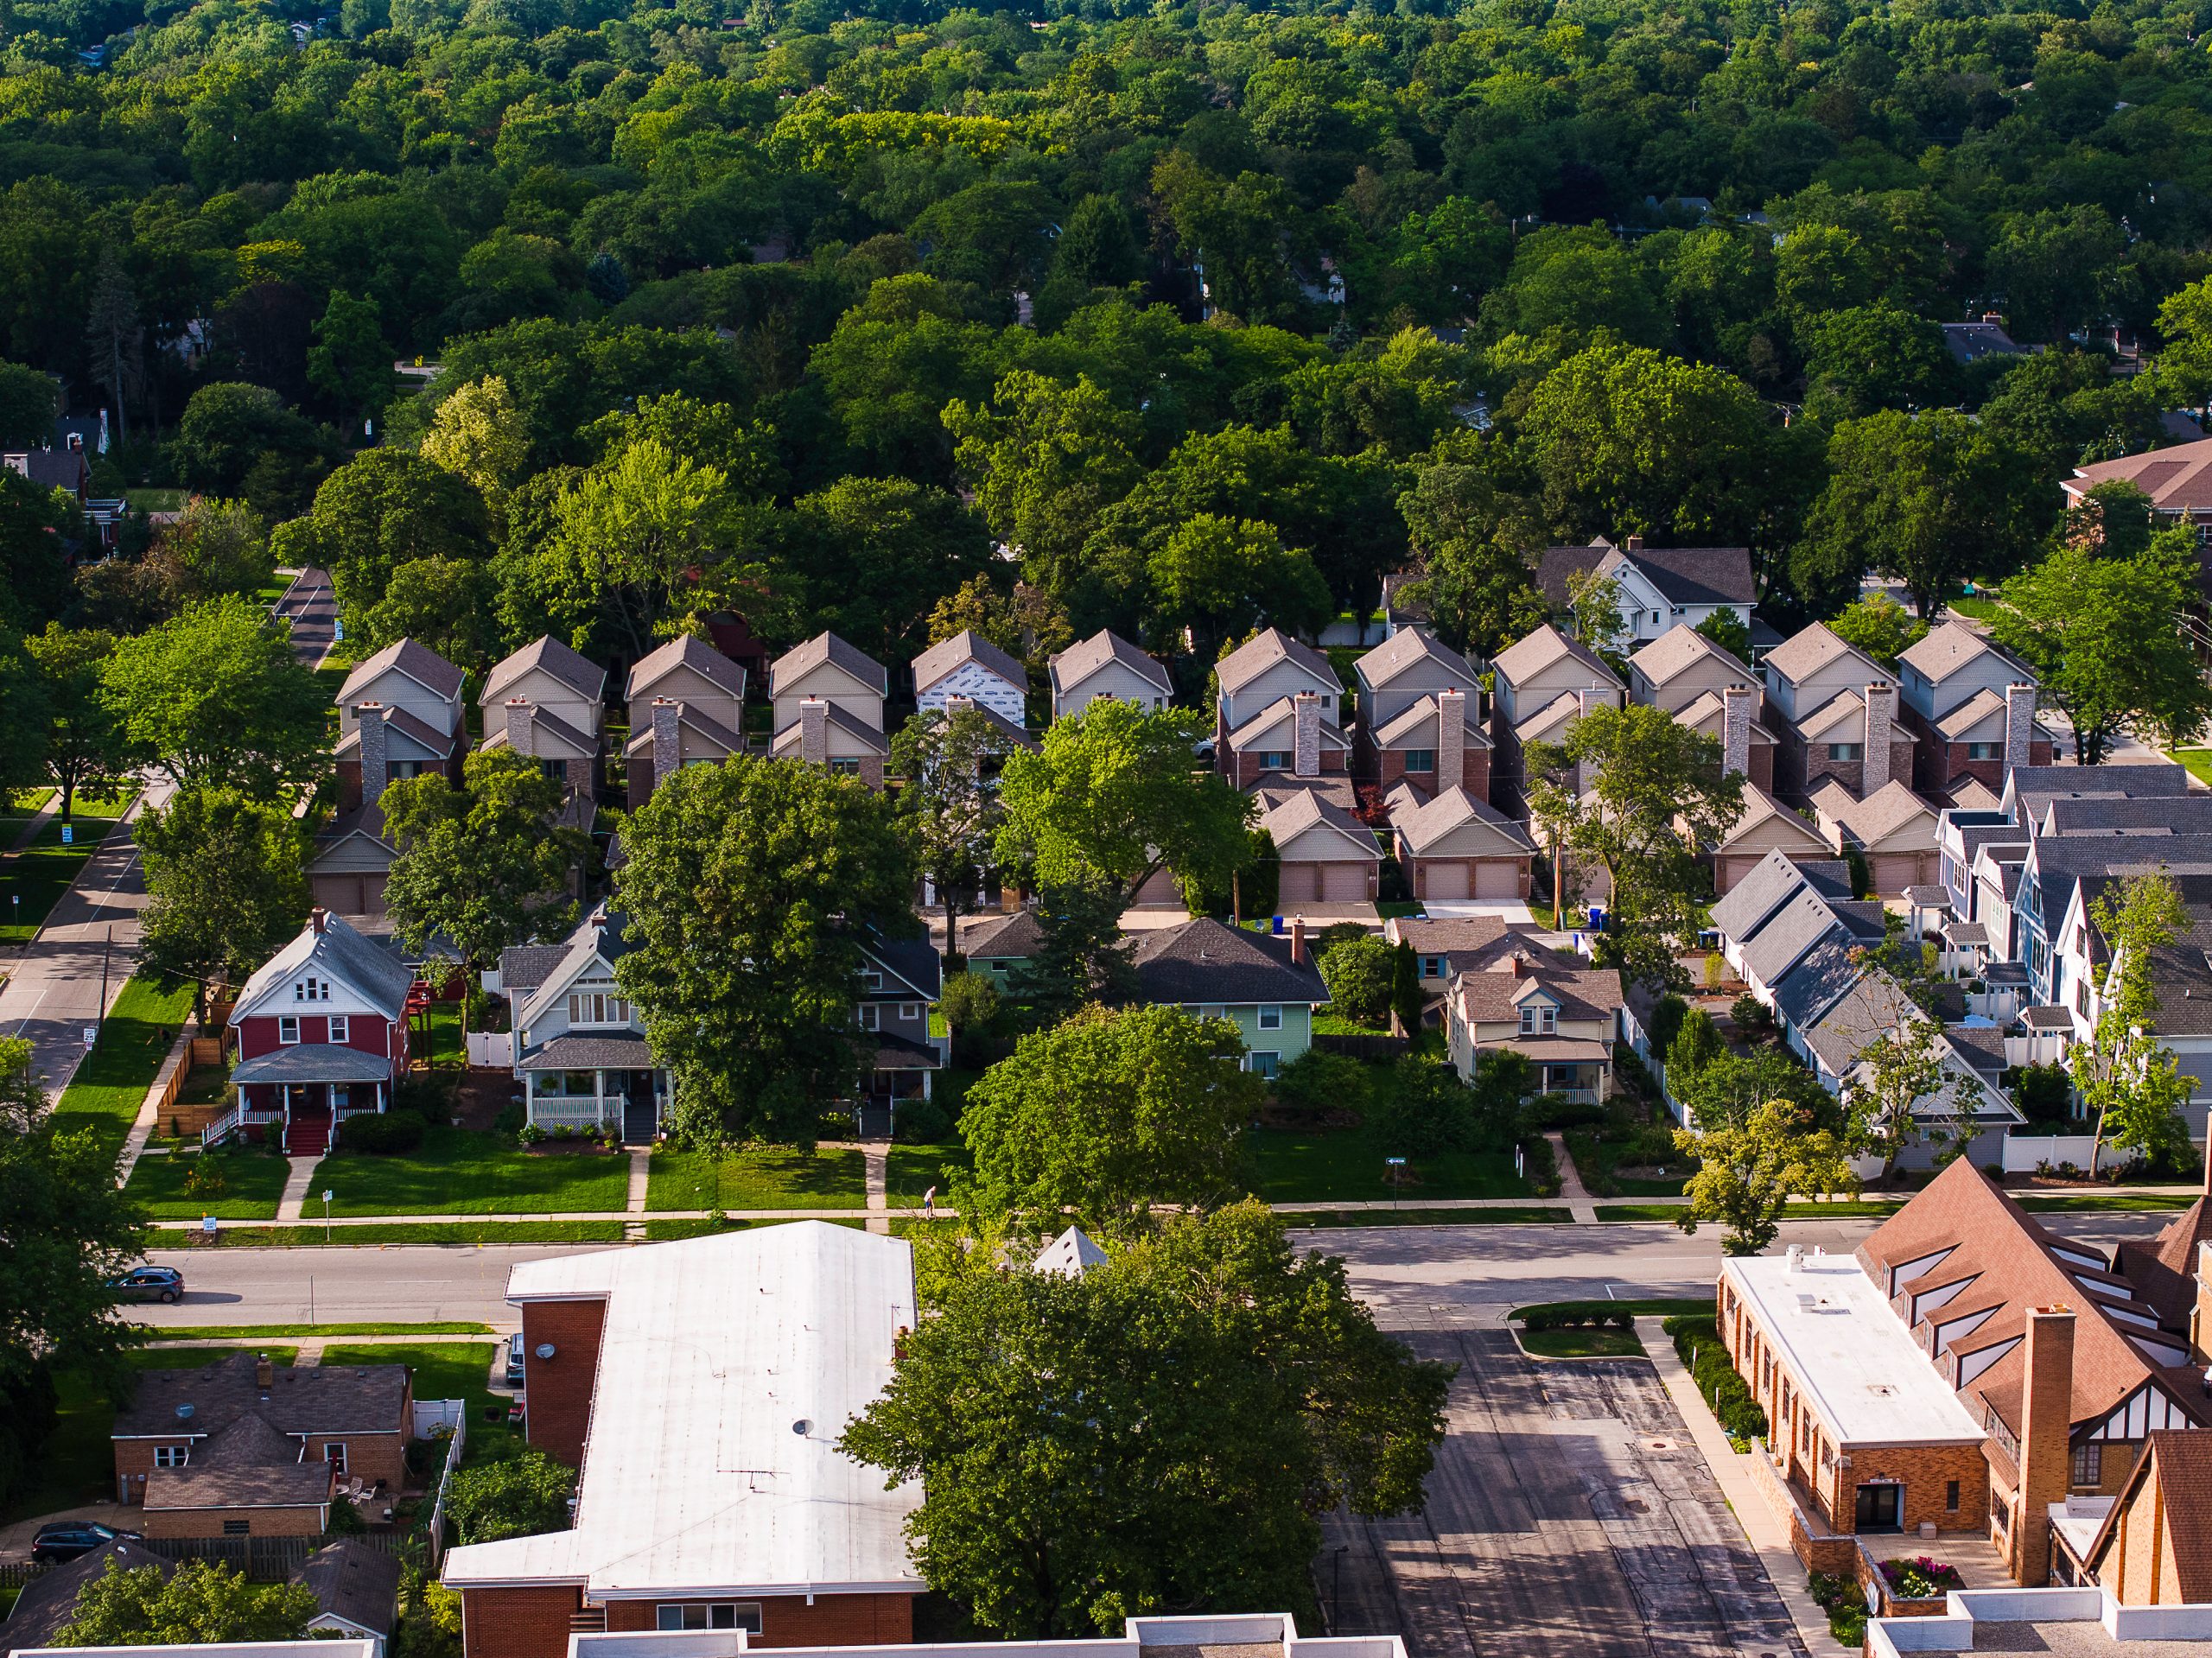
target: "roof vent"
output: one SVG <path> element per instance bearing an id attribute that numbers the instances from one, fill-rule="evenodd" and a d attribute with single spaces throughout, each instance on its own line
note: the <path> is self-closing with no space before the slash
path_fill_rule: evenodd
<path id="1" fill-rule="evenodd" d="M 177 1404 L 175 1413 L 178 1420 L 190 1420 L 194 1413 L 194 1407 L 189 1402 Z"/>

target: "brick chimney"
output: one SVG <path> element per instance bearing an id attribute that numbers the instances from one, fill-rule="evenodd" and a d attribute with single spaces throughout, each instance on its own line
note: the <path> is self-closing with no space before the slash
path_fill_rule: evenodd
<path id="1" fill-rule="evenodd" d="M 1630 552 L 1640 551 L 1644 544 L 1644 537 L 1639 534 L 1631 534 L 1625 540 L 1624 549 Z"/>
<path id="2" fill-rule="evenodd" d="M 829 759 L 828 741 L 829 705 L 822 697 L 810 696 L 802 698 L 799 705 L 800 757 L 804 764 L 826 766 Z"/>
<path id="3" fill-rule="evenodd" d="M 1306 925 L 1302 917 L 1294 917 L 1289 924 L 1290 959 L 1294 964 L 1305 965 L 1307 958 Z"/>
<path id="4" fill-rule="evenodd" d="M 372 700 L 356 705 L 360 772 L 360 799 L 365 805 L 378 803 L 387 785 L 389 772 L 387 723 L 391 709 Z"/>
<path id="5" fill-rule="evenodd" d="M 1317 691 L 1300 691 L 1294 696 L 1294 774 L 1303 778 L 1318 777 L 1321 771 L 1320 756 L 1321 696 Z"/>
<path id="6" fill-rule="evenodd" d="M 310 925 L 313 931 L 317 934 L 325 932 L 328 912 L 325 908 L 318 905 L 311 910 L 310 918 Z"/>
<path id="7" fill-rule="evenodd" d="M 1516 950 L 1506 958 L 1506 971 L 1510 977 L 1517 980 L 1526 975 L 1528 962 L 1524 955 Z"/>
<path id="8" fill-rule="evenodd" d="M 1897 694 L 1894 683 L 1878 679 L 1869 683 L 1865 692 L 1866 715 L 1861 797 L 1870 797 L 1891 780 L 1891 730 L 1896 717 Z"/>
<path id="9" fill-rule="evenodd" d="M 1466 697 L 1464 692 L 1453 688 L 1438 694 L 1439 725 L 1436 749 L 1436 786 L 1438 792 L 1464 785 L 1466 707 Z"/>
<path id="10" fill-rule="evenodd" d="M 975 711 L 977 703 L 973 696 L 958 694 L 948 694 L 945 699 L 944 710 L 948 720 L 957 714 Z"/>
<path id="11" fill-rule="evenodd" d="M 680 721 L 684 705 L 680 700 L 656 696 L 652 705 L 651 715 L 653 740 L 653 778 L 655 788 L 673 777 L 682 765 Z"/>
<path id="12" fill-rule="evenodd" d="M 255 1376 L 257 1388 L 265 1396 L 273 1387 L 273 1363 L 265 1353 L 257 1356 Z"/>
<path id="13" fill-rule="evenodd" d="M 1751 686 L 1738 683 L 1723 688 L 1722 695 L 1724 714 L 1722 740 L 1724 756 L 1724 775 L 1741 775 L 1748 778 L 1751 747 L 1751 722 L 1758 691 Z"/>
<path id="14" fill-rule="evenodd" d="M 2049 1582 L 2050 1547 L 2048 1505 L 2065 1500 L 2070 1483 L 2070 1421 L 2075 1318 L 2069 1307 L 2033 1307 L 2028 1310 L 2018 1440 L 2019 1482 L 2007 1534 L 2007 1567 L 2014 1581 L 2022 1587 L 2042 1587 Z"/>
<path id="15" fill-rule="evenodd" d="M 535 759 L 534 731 L 537 709 L 526 698 L 510 698 L 505 705 L 505 724 L 507 745 L 512 753 Z"/>
<path id="16" fill-rule="evenodd" d="M 2038 689 L 2033 683 L 2016 682 L 2006 687 L 2004 765 L 2006 773 L 2015 767 L 2030 765 L 2032 762 L 2031 746 Z"/>

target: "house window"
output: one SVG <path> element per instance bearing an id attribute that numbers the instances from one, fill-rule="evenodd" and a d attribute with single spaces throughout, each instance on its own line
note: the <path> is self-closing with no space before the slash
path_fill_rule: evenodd
<path id="1" fill-rule="evenodd" d="M 864 987 L 870 991 L 879 991 L 883 988 L 884 980 L 881 971 L 875 969 L 863 969 L 861 975 Z"/>
<path id="2" fill-rule="evenodd" d="M 1265 1078 L 1273 1079 L 1277 1074 L 1279 1055 L 1272 1051 L 1257 1051 L 1246 1055 L 1245 1069 Z"/>
<path id="3" fill-rule="evenodd" d="M 346 1445 L 342 1442 L 327 1442 L 324 1450 L 324 1458 L 336 1474 L 344 1475 L 347 1471 Z"/>
<path id="4" fill-rule="evenodd" d="M 1403 768 L 1409 772 L 1433 772 L 1437 770 L 1436 751 L 1433 749 L 1413 749 L 1406 752 Z"/>
<path id="5" fill-rule="evenodd" d="M 295 984 L 295 1001 L 311 1002 L 329 1000 L 331 988 L 328 981 L 320 980 L 312 975 Z"/>
<path id="6" fill-rule="evenodd" d="M 631 1017 L 631 1004 L 626 998 L 601 992 L 578 992 L 570 994 L 567 999 L 569 1020 L 571 1026 L 627 1026 Z"/>
<path id="7" fill-rule="evenodd" d="M 299 1019 L 296 1016 L 280 1016 L 278 1020 L 278 1036 L 281 1044 L 289 1045 L 297 1044 L 301 1040 Z"/>
<path id="8" fill-rule="evenodd" d="M 864 1031 L 874 1032 L 880 1030 L 880 1010 L 874 1003 L 862 1003 L 859 1008 L 860 1028 Z"/>
<path id="9" fill-rule="evenodd" d="M 1946 1483 L 1945 1494 L 1945 1506 L 1948 1512 L 1958 1513 L 1961 1504 L 1961 1481 L 1952 1480 Z"/>
<path id="10" fill-rule="evenodd" d="M 153 1454 L 153 1466 L 156 1468 L 175 1468 L 188 1465 L 189 1445 L 171 1445 L 156 1446 Z"/>
<path id="11" fill-rule="evenodd" d="M 1421 976 L 1426 979 L 1440 978 L 1444 973 L 1444 957 L 1427 955 L 1421 958 Z"/>
<path id="12" fill-rule="evenodd" d="M 661 1631 L 720 1629 L 741 1629 L 756 1636 L 762 1632 L 762 1607 L 759 1602 L 710 1604 L 661 1604 L 657 1607 L 657 1629 Z"/>
<path id="13" fill-rule="evenodd" d="M 348 1016 L 331 1015 L 328 1020 L 328 1042 L 334 1045 L 345 1045 L 349 1040 L 350 1023 Z"/>
<path id="14" fill-rule="evenodd" d="M 1662 612 L 1656 610 L 1651 613 L 1651 621 L 1654 626 L 1661 625 L 1663 620 L 1663 616 Z"/>
<path id="15" fill-rule="evenodd" d="M 1541 1032 L 1548 1034 L 1555 1032 L 1558 1012 L 1553 1006 L 1546 1005 L 1539 1010 Z"/>
<path id="16" fill-rule="evenodd" d="M 1277 1031 L 1282 1028 L 1282 1010 L 1281 1005 L 1260 1005 L 1257 1009 L 1257 1028 L 1263 1031 Z"/>
<path id="17" fill-rule="evenodd" d="M 925 1005 L 918 1002 L 900 1004 L 898 1016 L 902 1022 L 913 1022 L 922 1020 L 925 1016 Z"/>
<path id="18" fill-rule="evenodd" d="M 1520 1029 L 1522 1035 L 1534 1034 L 1536 1030 L 1537 1010 L 1532 1007 L 1524 1007 L 1520 1011 Z"/>
<path id="19" fill-rule="evenodd" d="M 1967 750 L 1967 757 L 1969 761 L 1996 760 L 2002 759 L 2002 744 L 1996 742 L 1971 742 L 1966 746 Z"/>
<path id="20" fill-rule="evenodd" d="M 1258 759 L 1261 769 L 1287 771 L 1293 768 L 1293 755 L 1291 751 L 1277 750 L 1267 750 L 1259 752 Z"/>
<path id="21" fill-rule="evenodd" d="M 2101 1445 L 2096 1443 L 2085 1443 L 2073 1448 L 2071 1462 L 2071 1483 L 2077 1487 L 2095 1487 L 2101 1482 Z"/>
<path id="22" fill-rule="evenodd" d="M 1831 743 L 1827 746 L 1827 758 L 1833 762 L 1853 762 L 1864 759 L 1864 745 L 1859 743 Z"/>
<path id="23" fill-rule="evenodd" d="M 543 775 L 549 780 L 563 785 L 567 778 L 567 761 L 560 759 L 541 759 L 539 763 Z"/>
<path id="24" fill-rule="evenodd" d="M 828 761 L 828 769 L 834 774 L 848 776 L 857 776 L 861 769 L 861 761 L 856 758 L 833 758 Z"/>
<path id="25" fill-rule="evenodd" d="M 387 778 L 392 781 L 407 780 L 421 776 L 425 770 L 425 763 L 419 760 L 395 760 L 387 763 Z"/>
<path id="26" fill-rule="evenodd" d="M 223 1534 L 227 1535 L 250 1535 L 250 1519 L 227 1519 L 223 1521 Z"/>

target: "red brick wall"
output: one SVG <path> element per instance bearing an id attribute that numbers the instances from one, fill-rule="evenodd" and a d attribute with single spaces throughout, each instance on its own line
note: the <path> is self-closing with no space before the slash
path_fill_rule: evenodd
<path id="1" fill-rule="evenodd" d="M 1291 772 L 1261 767 L 1258 750 L 1242 752 L 1228 749 L 1217 749 L 1219 767 L 1236 788 L 1248 789 L 1271 777 L 1280 779 L 1289 778 Z M 1321 775 L 1344 775 L 1346 772 L 1346 756 L 1344 751 L 1324 746 L 1320 756 Z"/>
<path id="2" fill-rule="evenodd" d="M 465 1658 L 562 1658 L 566 1652 L 573 1617 L 581 1608 L 581 1590 L 574 1585 L 550 1585 L 522 1588 L 470 1588 L 462 1590 Z"/>
<path id="3" fill-rule="evenodd" d="M 1404 751 L 1383 750 L 1377 753 L 1370 748 L 1369 753 L 1374 757 L 1373 772 L 1385 797 L 1401 781 L 1409 782 L 1432 795 L 1437 791 L 1437 777 L 1433 771 L 1408 771 L 1404 765 Z M 1491 751 L 1470 746 L 1463 753 L 1463 778 L 1460 785 L 1472 797 L 1488 801 L 1490 790 Z"/>
<path id="4" fill-rule="evenodd" d="M 559 1460 L 580 1467 L 588 1428 L 606 1308 L 604 1300 L 588 1300 L 526 1303 L 524 1309 L 525 1423 L 529 1443 Z M 548 1343 L 556 1349 L 551 1360 L 540 1360 L 537 1349 Z"/>
<path id="5" fill-rule="evenodd" d="M 761 1599 L 762 1633 L 752 1641 L 756 1647 L 851 1646 L 911 1642 L 912 1639 L 912 1596 L 903 1594 L 872 1593 L 865 1594 L 817 1594 L 810 1607 L 803 1595 Z M 622 1600 L 607 1604 L 607 1628 L 611 1631 L 640 1631 L 656 1629 L 658 1605 L 691 1603 L 672 1599 L 669 1601 Z M 733 1597 L 718 1597 L 719 1604 L 729 1604 Z"/>
<path id="6" fill-rule="evenodd" d="M 324 1510 L 318 1507 L 278 1509 L 163 1510 L 143 1511 L 138 1527 L 149 1538 L 213 1538 L 228 1535 L 270 1536 L 312 1536 L 321 1534 L 325 1526 Z M 226 1532 L 226 1524 L 244 1520 L 249 1528 L 244 1534 Z"/>

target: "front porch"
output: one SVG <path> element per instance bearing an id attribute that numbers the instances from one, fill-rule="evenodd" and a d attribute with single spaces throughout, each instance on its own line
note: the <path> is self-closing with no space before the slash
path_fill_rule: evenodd
<path id="1" fill-rule="evenodd" d="M 653 1066 L 643 1035 L 617 1032 L 605 1036 L 560 1036 L 524 1051 L 517 1068 L 524 1082 L 526 1121 L 543 1131 L 594 1132 L 612 1125 L 627 1144 L 650 1144 L 657 1138 L 669 1110 L 671 1082 L 667 1072 Z"/>
<path id="2" fill-rule="evenodd" d="M 391 1062 L 381 1056 L 344 1046 L 302 1044 L 282 1047 L 239 1063 L 230 1075 L 239 1100 L 237 1107 L 202 1136 L 206 1144 L 251 1126 L 276 1130 L 283 1150 L 289 1156 L 321 1157 L 338 1141 L 342 1124 L 349 1117 L 386 1110 L 391 1078 Z"/>
<path id="3" fill-rule="evenodd" d="M 1610 1048 L 1602 1042 L 1560 1037 L 1539 1037 L 1507 1042 L 1504 1045 L 1523 1055 L 1534 1066 L 1538 1093 L 1556 1095 L 1576 1103 L 1602 1103 L 1611 1093 L 1612 1061 Z"/>

